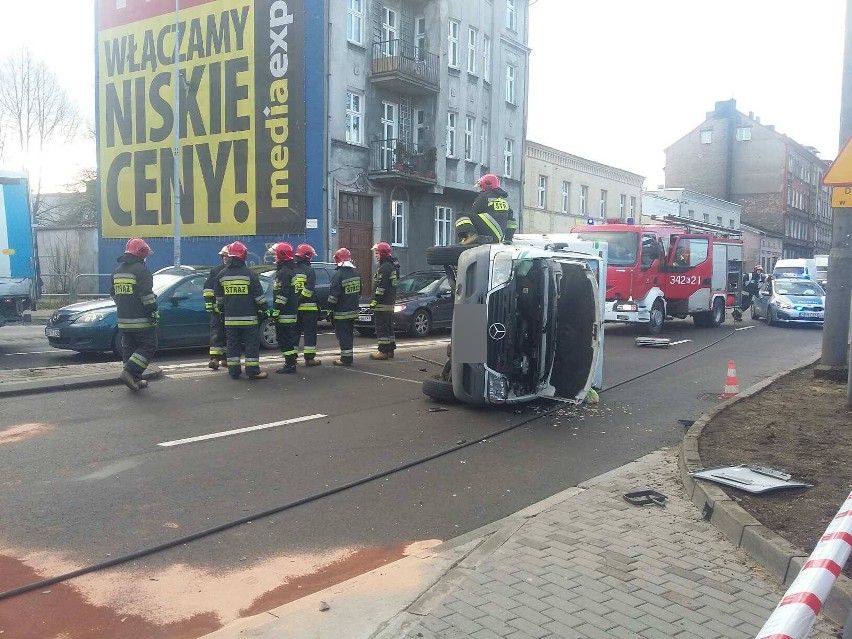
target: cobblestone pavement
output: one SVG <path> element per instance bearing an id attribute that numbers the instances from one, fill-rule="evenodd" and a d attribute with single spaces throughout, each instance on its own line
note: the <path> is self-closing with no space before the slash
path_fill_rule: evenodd
<path id="1" fill-rule="evenodd" d="M 472 555 L 448 572 L 438 583 L 373 636 L 383 639 L 406 637 L 419 639 L 572 638 L 660 638 L 695 639 L 754 637 L 777 604 L 785 588 L 727 541 L 687 500 L 677 474 L 676 450 L 663 450 L 581 485 L 575 493 L 503 534 L 502 545 L 476 560 Z M 666 507 L 629 505 L 622 493 L 646 488 L 660 491 L 669 497 Z M 819 621 L 809 637 L 821 639 L 838 636 L 839 631 L 827 621 Z"/>

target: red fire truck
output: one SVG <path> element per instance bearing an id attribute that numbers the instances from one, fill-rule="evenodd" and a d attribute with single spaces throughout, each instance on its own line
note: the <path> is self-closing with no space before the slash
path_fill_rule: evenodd
<path id="1" fill-rule="evenodd" d="M 608 260 L 605 321 L 634 323 L 639 331 L 654 335 L 661 332 L 666 318 L 685 318 L 691 315 L 695 324 L 701 327 L 717 327 L 725 320 L 726 308 L 733 305 L 738 296 L 742 273 L 742 243 L 736 230 L 666 216 L 658 224 L 642 225 L 610 222 L 599 225 L 574 227 L 571 232 L 582 239 L 608 242 Z"/>

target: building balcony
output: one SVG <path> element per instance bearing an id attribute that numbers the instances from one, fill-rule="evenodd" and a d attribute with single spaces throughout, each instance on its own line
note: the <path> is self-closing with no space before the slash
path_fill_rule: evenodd
<path id="1" fill-rule="evenodd" d="M 396 139 L 376 140 L 370 143 L 370 178 L 374 180 L 381 180 L 401 182 L 412 184 L 434 185 L 437 181 L 436 174 L 436 147 L 420 148 L 412 143 Z"/>
<path id="2" fill-rule="evenodd" d="M 399 39 L 373 43 L 371 83 L 384 86 L 393 91 L 415 95 L 435 93 L 439 92 L 439 57 L 422 49 Z"/>

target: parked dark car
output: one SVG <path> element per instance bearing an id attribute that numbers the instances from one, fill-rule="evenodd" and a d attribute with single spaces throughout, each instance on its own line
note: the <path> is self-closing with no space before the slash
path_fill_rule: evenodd
<path id="1" fill-rule="evenodd" d="M 396 301 L 393 318 L 395 331 L 407 333 L 415 337 L 425 337 L 438 328 L 447 328 L 452 325 L 453 305 L 453 297 L 451 288 L 443 271 L 414 271 L 398 281 Z M 362 335 L 374 335 L 372 311 L 369 306 L 370 298 L 365 296 L 361 302 L 355 329 Z M 370 290 L 365 286 L 365 292 Z"/>
<path id="2" fill-rule="evenodd" d="M 159 348 L 164 349 L 205 346 L 209 344 L 209 316 L 204 307 L 203 288 L 210 268 L 182 266 L 164 268 L 154 274 L 154 291 L 158 296 L 158 305 L 161 315 L 158 330 Z M 117 325 L 114 301 L 108 298 L 71 304 L 57 310 L 50 319 L 44 332 L 52 347 L 80 352 L 119 352 Z M 336 266 L 328 263 L 314 263 L 317 275 L 316 296 L 322 314 L 326 308 L 331 274 Z M 259 273 L 264 292 L 271 307 L 275 270 L 268 265 L 254 267 Z M 278 348 L 274 325 L 266 319 L 261 326 L 261 346 L 268 349 Z"/>

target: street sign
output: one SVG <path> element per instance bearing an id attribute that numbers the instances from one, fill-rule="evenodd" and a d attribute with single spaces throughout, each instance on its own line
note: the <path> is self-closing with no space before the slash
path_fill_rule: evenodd
<path id="1" fill-rule="evenodd" d="M 834 208 L 852 208 L 852 187 L 840 187 L 834 186 L 832 190 L 831 206 Z"/>
<path id="2" fill-rule="evenodd" d="M 850 138 L 840 152 L 824 176 L 822 183 L 826 186 L 839 186 L 843 187 L 848 186 L 852 187 L 852 138 Z"/>

